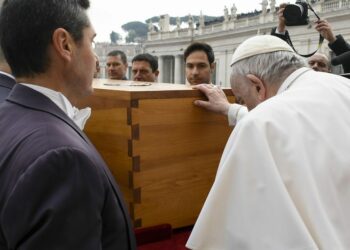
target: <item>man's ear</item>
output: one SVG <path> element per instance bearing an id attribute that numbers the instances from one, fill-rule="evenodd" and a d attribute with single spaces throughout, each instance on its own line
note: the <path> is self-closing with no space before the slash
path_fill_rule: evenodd
<path id="1" fill-rule="evenodd" d="M 71 61 L 73 50 L 72 52 L 74 41 L 69 32 L 62 28 L 57 28 L 54 32 L 52 36 L 53 47 L 59 57 L 68 62 Z"/>
<path id="2" fill-rule="evenodd" d="M 266 85 L 259 78 L 252 74 L 249 74 L 245 76 L 250 80 L 253 85 L 253 87 L 255 90 L 260 101 L 265 101 L 263 100 L 267 99 L 267 92 Z"/>
<path id="3" fill-rule="evenodd" d="M 159 74 L 159 70 L 156 70 L 154 73 L 157 78 Z"/>
<path id="4" fill-rule="evenodd" d="M 210 64 L 210 69 L 211 73 L 213 73 L 215 69 L 215 63 L 214 62 Z"/>

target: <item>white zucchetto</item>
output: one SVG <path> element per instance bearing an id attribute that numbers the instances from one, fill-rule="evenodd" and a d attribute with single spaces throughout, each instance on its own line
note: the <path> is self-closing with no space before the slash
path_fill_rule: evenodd
<path id="1" fill-rule="evenodd" d="M 246 58 L 257 55 L 267 53 L 279 51 L 287 51 L 294 52 L 290 45 L 281 39 L 277 37 L 270 35 L 259 35 L 250 38 L 246 40 L 238 46 L 233 55 L 230 66 L 239 61 Z"/>

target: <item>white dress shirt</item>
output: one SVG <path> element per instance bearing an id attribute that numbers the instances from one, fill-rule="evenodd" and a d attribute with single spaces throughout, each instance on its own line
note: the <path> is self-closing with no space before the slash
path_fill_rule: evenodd
<path id="1" fill-rule="evenodd" d="M 78 127 L 82 130 L 83 130 L 86 123 L 91 114 L 91 108 L 89 107 L 80 110 L 73 106 L 72 105 L 68 99 L 61 93 L 45 87 L 40 86 L 27 83 L 20 83 L 35 90 L 39 92 L 47 97 L 59 107 L 69 118 L 73 120 Z"/>
<path id="2" fill-rule="evenodd" d="M 14 76 L 3 71 L 0 71 L 0 75 L 1 74 L 5 75 L 15 80 Z"/>

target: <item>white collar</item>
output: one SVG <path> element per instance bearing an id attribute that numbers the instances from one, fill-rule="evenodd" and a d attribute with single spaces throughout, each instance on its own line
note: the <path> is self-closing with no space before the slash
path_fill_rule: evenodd
<path id="1" fill-rule="evenodd" d="M 5 75 L 15 80 L 14 76 L 3 71 L 0 71 L 0 75 L 1 74 Z"/>
<path id="2" fill-rule="evenodd" d="M 296 70 L 287 77 L 280 87 L 277 92 L 277 94 L 279 94 L 283 92 L 289 88 L 294 82 L 297 78 L 298 78 L 303 74 L 308 71 L 312 70 L 312 69 L 305 67 L 303 67 Z"/>
<path id="3" fill-rule="evenodd" d="M 59 107 L 69 118 L 73 120 L 78 127 L 79 127 L 82 131 L 84 127 L 86 122 L 90 116 L 91 114 L 91 108 L 89 107 L 80 110 L 73 106 L 72 105 L 68 99 L 61 93 L 45 87 L 40 86 L 27 83 L 20 83 L 22 84 L 33 89 L 34 90 L 39 92 L 47 97 Z"/>

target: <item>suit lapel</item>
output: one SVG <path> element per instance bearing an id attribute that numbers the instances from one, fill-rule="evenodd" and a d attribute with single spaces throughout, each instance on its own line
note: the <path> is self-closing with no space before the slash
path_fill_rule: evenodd
<path id="1" fill-rule="evenodd" d="M 0 71 L 0 86 L 3 87 L 10 89 L 12 89 L 16 83 L 16 81 L 12 78 L 8 76 L 3 74 Z"/>
<path id="2" fill-rule="evenodd" d="M 55 104 L 47 97 L 39 92 L 21 84 L 17 84 L 13 87 L 12 91 L 7 98 L 8 101 L 19 104 L 19 105 L 24 106 L 31 109 L 41 111 L 52 115 L 63 121 L 67 124 L 79 134 L 86 142 L 91 143 L 87 137 L 75 123 Z"/>

